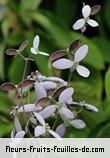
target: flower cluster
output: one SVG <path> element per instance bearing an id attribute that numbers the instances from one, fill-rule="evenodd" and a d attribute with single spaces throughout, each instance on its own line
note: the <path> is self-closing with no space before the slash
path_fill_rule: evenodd
<path id="1" fill-rule="evenodd" d="M 79 75 L 83 77 L 87 77 L 90 75 L 90 71 L 85 67 L 79 64 L 86 56 L 88 52 L 88 47 L 86 44 L 82 44 L 80 39 L 79 39 L 72 42 L 66 50 L 60 50 L 55 52 L 51 55 L 49 59 L 52 63 L 52 66 L 57 69 L 70 69 L 70 75 L 68 81 L 63 80 L 59 77 L 53 77 L 55 76 L 48 77 L 43 75 L 38 71 L 32 72 L 29 76 L 25 77 L 26 67 L 24 68 L 23 80 L 17 85 L 12 84 L 14 83 L 7 82 L 1 85 L 2 90 L 11 91 L 12 96 L 11 98 L 14 105 L 10 113 L 14 118 L 14 128 L 11 133 L 11 138 L 35 137 L 41 137 L 45 138 L 50 136 L 57 138 L 64 137 L 66 131 L 70 126 L 74 128 L 81 129 L 86 127 L 86 123 L 81 119 L 80 119 L 78 114 L 84 109 L 93 112 L 98 112 L 98 109 L 94 106 L 83 101 L 75 101 L 73 96 L 75 92 L 74 88 L 68 85 L 71 79 L 72 73 L 76 70 Z M 74 30 L 83 29 L 88 24 L 94 27 L 99 25 L 96 22 L 92 20 L 88 17 L 96 13 L 101 9 L 99 5 L 95 6 L 91 9 L 89 5 L 83 5 L 82 13 L 84 18 L 77 21 L 73 26 Z M 34 60 L 29 57 L 23 57 L 22 51 L 28 46 L 28 41 L 24 41 L 20 46 L 18 50 L 12 49 L 7 49 L 6 54 L 12 56 L 12 55 L 17 56 L 19 55 L 24 61 L 26 66 L 27 64 L 29 60 Z M 33 45 L 31 49 L 32 54 L 37 55 L 43 55 L 48 56 L 49 54 L 39 51 L 38 46 L 39 48 L 39 37 L 40 36 L 36 35 L 33 41 Z M 30 92 L 35 96 L 33 101 L 30 100 Z"/>

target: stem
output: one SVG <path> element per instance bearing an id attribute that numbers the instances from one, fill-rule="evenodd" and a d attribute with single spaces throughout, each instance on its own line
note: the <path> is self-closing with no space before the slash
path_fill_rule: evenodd
<path id="1" fill-rule="evenodd" d="M 72 71 L 71 71 L 68 78 L 68 86 L 71 80 L 72 75 Z"/>

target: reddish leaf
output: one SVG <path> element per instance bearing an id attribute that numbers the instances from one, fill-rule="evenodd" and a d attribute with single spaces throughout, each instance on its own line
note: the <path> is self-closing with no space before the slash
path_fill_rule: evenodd
<path id="1" fill-rule="evenodd" d="M 60 50 L 55 52 L 50 56 L 50 60 L 53 61 L 62 57 L 66 55 L 67 53 L 68 52 L 64 50 Z"/>
<path id="2" fill-rule="evenodd" d="M 28 46 L 29 42 L 30 41 L 26 40 L 23 42 L 22 43 L 19 48 L 19 52 L 21 52 Z"/>
<path id="3" fill-rule="evenodd" d="M 33 84 L 33 83 L 36 81 L 27 79 L 23 81 L 18 85 L 18 88 L 24 88 Z"/>
<path id="4" fill-rule="evenodd" d="M 16 86 L 11 83 L 7 83 L 9 82 L 2 84 L 1 87 L 2 90 L 8 91 L 16 89 Z"/>
<path id="5" fill-rule="evenodd" d="M 69 52 L 73 51 L 75 49 L 80 46 L 81 42 L 80 43 L 80 39 L 74 41 L 70 44 L 69 48 Z"/>
<path id="6" fill-rule="evenodd" d="M 42 106 L 48 103 L 50 100 L 50 99 L 46 97 L 44 98 L 39 99 L 36 103 L 37 106 Z"/>
<path id="7" fill-rule="evenodd" d="M 11 48 L 6 50 L 6 54 L 10 56 L 15 55 L 18 53 L 17 50 Z"/>
<path id="8" fill-rule="evenodd" d="M 59 96 L 67 87 L 68 86 L 64 86 L 62 87 L 61 87 L 55 90 L 53 94 L 54 99 L 55 98 Z"/>
<path id="9" fill-rule="evenodd" d="M 101 6 L 99 5 L 94 5 L 91 9 L 91 15 L 95 15 L 96 14 L 101 10 Z"/>

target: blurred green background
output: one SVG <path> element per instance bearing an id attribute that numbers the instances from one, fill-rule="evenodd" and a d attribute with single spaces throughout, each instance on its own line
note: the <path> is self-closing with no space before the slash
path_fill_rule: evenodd
<path id="1" fill-rule="evenodd" d="M 57 50 L 67 48 L 69 44 L 72 41 L 80 37 L 80 33 L 72 31 L 72 26 L 75 21 L 81 17 L 81 13 L 82 3 L 83 2 L 92 6 L 96 4 L 102 5 L 102 9 L 100 13 L 93 18 L 99 22 L 100 26 L 99 28 L 88 28 L 83 39 L 83 43 L 87 43 L 89 46 L 89 51 L 88 55 L 82 64 L 85 65 L 90 69 L 91 73 L 90 78 L 84 79 L 76 74 L 74 74 L 72 80 L 71 84 L 75 89 L 74 100 L 85 100 L 89 103 L 93 104 L 99 108 L 99 113 L 92 113 L 84 111 L 81 116 L 87 124 L 86 128 L 82 130 L 78 130 L 70 128 L 66 134 L 67 137 L 110 137 L 110 70 L 109 66 L 110 62 L 110 0 L 82 0 L 84 1 L 78 0 L 0 0 L 0 82 L 1 84 L 8 81 L 16 84 L 20 82 L 22 77 L 24 63 L 18 58 L 9 57 L 5 55 L 5 50 L 8 48 L 18 48 L 22 41 L 28 39 L 30 42 L 29 46 L 24 53 L 26 55 L 30 54 L 30 48 L 32 44 L 33 37 L 37 34 L 39 34 L 41 38 L 41 42 L 40 49 L 49 53 L 50 54 Z M 12 105 L 8 94 L 0 90 L 0 137 L 10 137 L 10 132 L 13 126 L 13 122 L 9 114 Z M 55 75 L 62 76 L 63 79 L 67 80 L 68 76 L 68 71 L 59 72 L 53 71 L 48 68 L 48 61 L 46 57 L 37 56 L 33 56 L 35 63 L 30 63 L 28 70 L 28 73 L 37 69 L 38 69 L 45 75 Z"/>

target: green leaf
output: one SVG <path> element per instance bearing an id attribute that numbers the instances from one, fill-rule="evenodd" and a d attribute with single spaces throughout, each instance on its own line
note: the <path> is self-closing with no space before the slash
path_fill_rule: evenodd
<path id="1" fill-rule="evenodd" d="M 5 50 L 4 45 L 2 42 L 0 45 L 0 79 L 3 80 L 5 76 L 4 71 L 4 48 Z"/>
<path id="2" fill-rule="evenodd" d="M 5 124 L 0 122 L 0 137 L 6 136 L 6 135 L 10 133 L 12 128 L 12 124 Z"/>
<path id="3" fill-rule="evenodd" d="M 106 73 L 105 78 L 105 89 L 108 101 L 110 102 L 110 67 Z"/>
<path id="4" fill-rule="evenodd" d="M 39 6 L 42 1 L 43 0 L 21 0 L 20 6 L 21 10 L 36 10 Z"/>
<path id="5" fill-rule="evenodd" d="M 9 74 L 8 72 L 9 81 L 15 84 L 19 84 L 17 83 L 21 82 L 23 74 L 24 68 L 24 61 L 21 60 L 21 59 L 17 57 L 18 58 L 14 58 L 12 63 L 11 64 L 9 68 Z"/>
<path id="6" fill-rule="evenodd" d="M 89 137 L 92 138 L 109 138 L 110 136 L 110 120 L 106 120 L 108 121 L 104 121 L 102 122 L 96 126 L 95 127 L 93 130 L 91 130 L 90 134 L 89 132 Z"/>
<path id="7" fill-rule="evenodd" d="M 0 92 L 0 111 L 5 113 L 9 113 L 11 105 L 11 103 L 9 99 L 7 94 L 2 92 Z"/>
<path id="8" fill-rule="evenodd" d="M 104 8 L 105 7 L 104 9 L 105 13 L 104 11 L 105 15 L 105 18 L 107 23 L 110 29 L 110 19 L 109 21 L 110 17 L 110 7 L 109 9 L 110 4 L 110 0 L 106 0 L 105 4 Z"/>
<path id="9" fill-rule="evenodd" d="M 89 129 L 87 127 L 83 129 L 76 129 L 72 127 L 68 128 L 67 129 L 67 130 L 65 134 L 65 138 L 86 138 L 89 132 Z"/>

